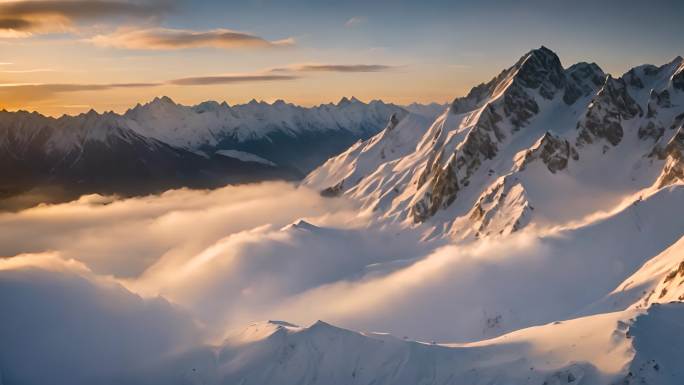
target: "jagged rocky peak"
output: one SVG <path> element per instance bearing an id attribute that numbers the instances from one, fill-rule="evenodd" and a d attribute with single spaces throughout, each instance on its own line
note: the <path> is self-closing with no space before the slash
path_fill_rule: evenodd
<path id="1" fill-rule="evenodd" d="M 200 114 L 203 113 L 208 112 L 217 111 L 223 108 L 228 108 L 228 104 L 224 102 L 220 104 L 218 102 L 214 101 L 204 101 L 192 107 L 192 108 L 195 112 Z"/>
<path id="2" fill-rule="evenodd" d="M 160 97 L 156 97 L 148 104 L 168 105 L 173 105 L 175 106 L 176 104 L 170 97 L 166 96 L 162 96 Z"/>
<path id="3" fill-rule="evenodd" d="M 577 141 L 578 146 L 592 143 L 597 139 L 603 139 L 614 146 L 618 146 L 624 135 L 622 124 L 623 120 L 628 120 L 643 114 L 640 105 L 629 95 L 627 84 L 624 78 L 614 79 L 609 75 L 601 89 L 591 102 L 585 114 L 578 123 L 578 129 L 580 130 Z"/>
<path id="4" fill-rule="evenodd" d="M 456 99 L 450 111 L 455 112 L 466 110 L 482 101 L 483 105 L 475 123 L 464 139 L 462 146 L 450 156 L 434 156 L 425 166 L 418 180 L 419 193 L 411 207 L 410 212 L 414 222 L 422 222 L 434 215 L 438 210 L 446 208 L 454 201 L 459 190 L 463 187 L 468 186 L 470 177 L 478 170 L 484 161 L 494 159 L 499 151 L 499 147 L 509 134 L 513 134 L 525 126 L 534 115 L 538 114 L 540 109 L 532 92 L 538 92 L 543 98 L 552 99 L 565 85 L 565 73 L 557 55 L 545 47 L 541 47 L 526 54 L 512 67 L 503 72 L 487 84 L 475 87 L 465 99 Z M 507 119 L 513 127 L 510 132 L 505 131 L 499 123 Z M 442 150 L 435 149 L 434 154 L 442 154 Z M 504 97 L 498 97 L 501 92 Z"/>
<path id="5" fill-rule="evenodd" d="M 354 96 L 350 97 L 352 98 L 347 98 L 346 96 L 341 98 L 339 102 L 337 104 L 338 107 L 343 107 L 351 105 L 360 103 L 361 104 L 365 104 Z"/>
<path id="6" fill-rule="evenodd" d="M 518 82 L 526 88 L 538 89 L 540 95 L 547 99 L 552 99 L 557 91 L 565 86 L 565 79 L 564 70 L 558 57 L 554 52 L 543 46 L 542 47 L 531 51 L 518 62 L 515 67 L 519 67 L 514 82 Z"/>
<path id="7" fill-rule="evenodd" d="M 538 90 L 539 94 L 548 99 L 553 98 L 557 91 L 564 88 L 566 81 L 564 71 L 559 58 L 554 52 L 543 46 L 541 48 L 533 50 L 524 55 L 511 67 L 503 71 L 489 82 L 480 84 L 472 89 L 465 97 L 457 98 L 452 102 L 451 109 L 452 113 L 460 113 L 467 112 L 480 107 L 493 96 L 505 91 L 505 95 L 512 94 L 508 104 L 508 111 L 514 111 L 516 107 L 514 102 L 519 99 L 525 89 L 531 89 Z M 527 110 L 538 110 L 536 103 L 532 105 L 527 99 L 533 100 L 528 96 L 525 100 Z"/>
<path id="8" fill-rule="evenodd" d="M 563 98 L 566 104 L 571 105 L 575 103 L 580 97 L 585 97 L 596 92 L 604 83 L 606 75 L 598 65 L 593 63 L 580 62 L 569 67 L 565 72 L 567 81 L 565 91 Z"/>
<path id="9" fill-rule="evenodd" d="M 546 132 L 542 138 L 538 140 L 532 148 L 526 150 L 520 163 L 519 170 L 524 170 L 529 164 L 538 159 L 542 159 L 541 160 L 552 174 L 567 168 L 570 160 L 579 160 L 579 154 L 572 144 L 566 139 L 556 135 L 550 132 Z"/>

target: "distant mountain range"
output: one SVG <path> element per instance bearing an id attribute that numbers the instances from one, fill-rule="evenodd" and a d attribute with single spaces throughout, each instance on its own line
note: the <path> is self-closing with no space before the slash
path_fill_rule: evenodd
<path id="1" fill-rule="evenodd" d="M 398 120 L 408 113 L 399 106 L 376 101 L 366 104 L 355 98 L 344 98 L 338 103 L 306 108 L 279 101 L 272 104 L 254 101 L 244 105 L 229 106 L 225 103 L 206 102 L 193 106 L 182 106 L 165 96 L 143 105 L 138 105 L 123 114 L 89 112 L 76 116 L 48 117 L 35 113 L 0 111 L 0 197 L 9 197 L 28 191 L 50 189 L 49 198 L 41 194 L 41 199 L 68 197 L 83 193 L 101 192 L 131 195 L 149 193 L 175 187 L 214 187 L 231 183 L 241 183 L 272 179 L 298 179 L 330 157 L 342 151 L 359 139 L 366 139 L 383 129 L 394 115 Z"/>

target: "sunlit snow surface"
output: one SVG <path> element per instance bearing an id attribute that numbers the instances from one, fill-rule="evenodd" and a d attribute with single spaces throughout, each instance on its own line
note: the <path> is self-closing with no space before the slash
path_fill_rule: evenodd
<path id="1" fill-rule="evenodd" d="M 495 128 L 478 123 L 491 104 L 504 103 L 515 89 L 517 72 L 534 57 L 525 55 L 519 65 L 504 72 L 484 98 L 474 94 L 432 119 L 430 110 L 415 111 L 368 140 L 360 142 L 311 173 L 302 184 L 268 183 L 203 191 L 180 189 L 153 196 L 124 199 L 91 195 L 72 202 L 0 214 L 0 274 L 0 384 L 369 384 L 593 384 L 682 384 L 684 373 L 679 362 L 684 350 L 684 235 L 684 185 L 676 170 L 684 93 L 674 87 L 673 76 L 684 68 L 681 59 L 660 68 L 636 68 L 645 86 L 628 88 L 643 114 L 619 121 L 624 135 L 616 146 L 594 133 L 589 145 L 577 140 L 592 108 L 605 111 L 626 101 L 620 94 L 607 103 L 595 95 L 620 91 L 598 83 L 569 105 L 561 92 L 547 99 L 535 89 L 529 92 L 540 110 L 517 132 L 509 115 L 499 121 L 506 134 L 497 139 L 495 157 L 480 157 L 464 144 L 469 137 L 486 148 Z M 440 194 L 444 179 L 417 187 L 427 164 L 434 164 L 426 175 L 445 177 L 455 155 L 472 162 L 453 172 L 473 171 L 452 202 L 420 221 L 413 220 L 411 208 Z M 576 160 L 568 149 L 568 164 L 552 171 L 547 160 L 559 156 L 569 143 L 577 150 Z M 649 116 L 648 108 L 657 98 L 649 90 L 668 91 L 670 100 Z M 642 135 L 649 118 L 667 125 L 660 136 Z M 547 159 L 539 155 L 548 143 Z M 542 49 L 534 55 L 550 56 Z"/>

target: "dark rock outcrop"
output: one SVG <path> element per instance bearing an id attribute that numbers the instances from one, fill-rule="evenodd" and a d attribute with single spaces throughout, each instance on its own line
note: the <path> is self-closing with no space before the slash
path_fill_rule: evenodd
<path id="1" fill-rule="evenodd" d="M 534 147 L 526 151 L 525 155 L 521 164 L 520 170 L 524 170 L 527 165 L 539 158 L 545 164 L 550 172 L 553 173 L 566 169 L 570 159 L 577 161 L 579 156 L 576 150 L 568 140 L 547 132 L 537 143 Z"/>
<path id="2" fill-rule="evenodd" d="M 563 99 L 566 104 L 571 105 L 575 103 L 579 98 L 588 96 L 596 92 L 604 83 L 606 76 L 599 66 L 594 63 L 586 63 L 582 62 L 569 67 L 565 72 L 567 79 L 565 91 Z"/>
<path id="3" fill-rule="evenodd" d="M 608 76 L 604 85 L 593 100 L 585 114 L 578 124 L 579 133 L 577 141 L 578 146 L 592 143 L 597 139 L 602 139 L 614 146 L 618 145 L 622 139 L 624 134 L 622 122 L 643 114 L 641 108 L 638 104 L 631 96 L 628 91 L 626 82 L 623 78 L 617 79 Z"/>

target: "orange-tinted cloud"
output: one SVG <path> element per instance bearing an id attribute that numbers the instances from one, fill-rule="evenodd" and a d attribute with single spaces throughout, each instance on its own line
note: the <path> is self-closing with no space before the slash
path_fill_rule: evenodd
<path id="1" fill-rule="evenodd" d="M 394 66 L 379 64 L 298 64 L 285 67 L 272 69 L 271 72 L 332 72 L 353 73 L 376 72 L 384 72 L 393 70 L 397 68 Z"/>
<path id="2" fill-rule="evenodd" d="M 194 48 L 215 48 L 224 49 L 247 48 L 271 48 L 291 46 L 295 44 L 294 38 L 272 41 L 248 33 L 224 29 L 217 29 L 206 31 L 196 31 L 179 29 L 159 28 L 149 29 L 120 30 L 111 34 L 95 36 L 89 40 L 95 44 L 104 46 L 131 49 L 170 50 Z"/>
<path id="3" fill-rule="evenodd" d="M 171 80 L 167 83 L 175 85 L 204 85 L 225 84 L 247 82 L 278 81 L 299 79 L 297 76 L 287 75 L 220 75 L 218 76 L 192 77 Z"/>
<path id="4" fill-rule="evenodd" d="M 27 36 L 33 33 L 41 33 L 58 31 L 76 22 L 85 22 L 113 18 L 148 18 L 158 16 L 170 10 L 172 3 L 168 1 L 153 1 L 141 2 L 106 0 L 34 0 L 30 1 L 8 1 L 0 2 L 0 33 L 4 36 Z"/>

